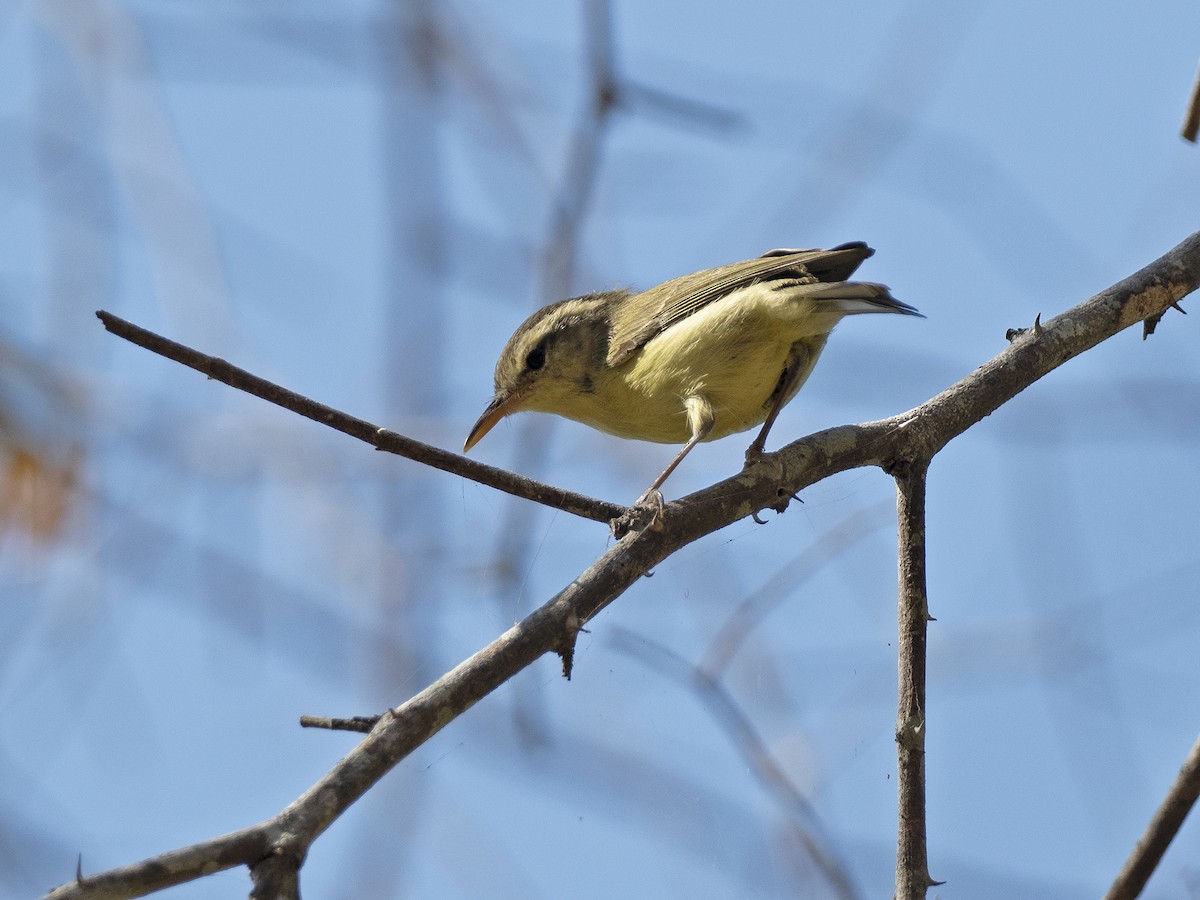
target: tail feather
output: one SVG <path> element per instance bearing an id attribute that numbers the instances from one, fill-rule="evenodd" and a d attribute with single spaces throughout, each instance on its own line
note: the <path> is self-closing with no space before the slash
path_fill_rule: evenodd
<path id="1" fill-rule="evenodd" d="M 787 257 L 796 257 L 795 262 L 800 271 L 794 274 L 806 273 L 815 276 L 819 281 L 830 282 L 846 282 L 863 262 L 876 252 L 864 242 L 859 241 L 841 244 L 828 250 L 818 249 L 777 249 L 766 252 L 761 258 Z"/>
<path id="2" fill-rule="evenodd" d="M 846 315 L 865 313 L 894 313 L 924 317 L 916 308 L 894 298 L 886 285 L 867 282 L 819 282 L 794 286 L 790 290 L 811 299 L 835 305 L 841 314 Z"/>

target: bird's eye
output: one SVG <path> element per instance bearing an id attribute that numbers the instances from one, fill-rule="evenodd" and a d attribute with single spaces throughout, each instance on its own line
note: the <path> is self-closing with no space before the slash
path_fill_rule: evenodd
<path id="1" fill-rule="evenodd" d="M 541 369 L 545 361 L 545 349 L 540 345 L 530 351 L 526 357 L 525 362 L 525 366 L 527 370 L 534 371 Z"/>

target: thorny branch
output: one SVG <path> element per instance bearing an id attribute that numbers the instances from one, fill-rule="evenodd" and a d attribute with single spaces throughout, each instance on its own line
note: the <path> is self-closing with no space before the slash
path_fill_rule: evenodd
<path id="1" fill-rule="evenodd" d="M 576 635 L 588 622 L 664 558 L 697 539 L 763 509 L 779 507 L 796 492 L 836 472 L 876 465 L 910 479 L 947 443 L 1057 367 L 1131 325 L 1160 316 L 1200 284 L 1200 232 L 1128 278 L 1014 340 L 1003 352 L 919 407 L 886 420 L 837 427 L 807 436 L 765 457 L 769 461 L 665 506 L 658 528 L 637 532 L 618 542 L 546 604 L 406 702 L 382 715 L 370 733 L 317 783 L 280 813 L 254 826 L 118 869 L 74 880 L 52 891 L 50 897 L 125 897 L 138 895 L 239 865 L 256 868 L 282 858 L 298 865 L 316 838 L 375 783 L 416 748 L 505 681 L 550 651 L 563 657 L 566 674 Z M 379 433 L 370 425 L 272 386 L 266 398 L 372 443 Z M 165 355 L 213 359 L 151 335 L 150 349 L 175 351 Z M 211 367 L 241 389 L 253 377 L 218 360 Z M 435 450 L 427 460 L 439 468 L 465 472 L 448 464 L 454 455 Z M 556 508 L 567 501 L 555 494 Z M 106 315 L 105 324 L 121 321 Z M 409 442 L 396 434 L 397 444 Z"/>
<path id="2" fill-rule="evenodd" d="M 900 463 L 892 470 L 896 479 L 899 549 L 898 633 L 898 712 L 896 728 L 899 815 L 896 864 L 896 900 L 911 900 L 924 897 L 928 887 L 935 884 L 928 871 L 925 805 L 926 662 L 927 625 L 931 618 L 928 611 L 925 559 L 926 522 L 925 514 L 927 460 Z"/>

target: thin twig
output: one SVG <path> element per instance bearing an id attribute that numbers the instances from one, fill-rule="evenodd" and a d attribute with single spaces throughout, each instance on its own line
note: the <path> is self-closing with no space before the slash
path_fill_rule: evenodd
<path id="1" fill-rule="evenodd" d="M 1105 896 L 1105 900 L 1131 900 L 1141 893 L 1188 814 L 1200 797 L 1200 737 L 1198 737 L 1175 780 L 1125 864 Z"/>
<path id="2" fill-rule="evenodd" d="M 322 404 L 254 375 L 219 358 L 207 355 L 140 327 L 105 311 L 97 311 L 96 315 L 110 332 L 144 348 L 196 370 L 210 377 L 370 444 L 379 450 L 392 453 L 544 505 L 606 524 L 625 512 L 625 508 L 529 479 L 423 443 Z"/>
<path id="3" fill-rule="evenodd" d="M 364 733 L 369 733 L 379 721 L 380 716 L 356 716 L 348 718 L 337 718 L 333 717 L 304 715 L 300 717 L 299 724 L 306 728 L 316 728 L 339 731 L 350 731 Z"/>
<path id="4" fill-rule="evenodd" d="M 650 85 L 625 80 L 620 95 L 623 105 L 633 111 L 641 111 L 694 130 L 720 135 L 724 135 L 747 129 L 747 120 L 744 115 L 732 109 L 659 89 Z"/>
<path id="5" fill-rule="evenodd" d="M 1182 137 L 1189 142 L 1196 143 L 1198 134 L 1200 130 L 1200 73 L 1198 71 L 1190 96 L 1181 133 Z"/>
<path id="6" fill-rule="evenodd" d="M 934 884 L 928 870 L 925 804 L 926 666 L 927 625 L 930 620 L 927 601 L 925 553 L 925 509 L 927 461 L 921 460 L 896 467 L 899 551 L 898 646 L 899 668 L 899 696 L 896 728 L 899 820 L 896 866 L 896 900 L 918 900 L 925 897 L 928 887 Z"/>

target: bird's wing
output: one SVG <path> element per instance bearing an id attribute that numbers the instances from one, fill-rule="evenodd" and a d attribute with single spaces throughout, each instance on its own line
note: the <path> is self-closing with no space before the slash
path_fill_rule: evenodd
<path id="1" fill-rule="evenodd" d="M 621 305 L 614 318 L 607 360 L 609 367 L 618 365 L 659 333 L 714 301 L 740 288 L 759 282 L 785 278 L 803 282 L 840 282 L 848 278 L 860 264 L 875 252 L 864 243 L 847 243 L 828 250 L 773 250 L 761 257 L 706 270 L 673 279 L 632 297 Z"/>

